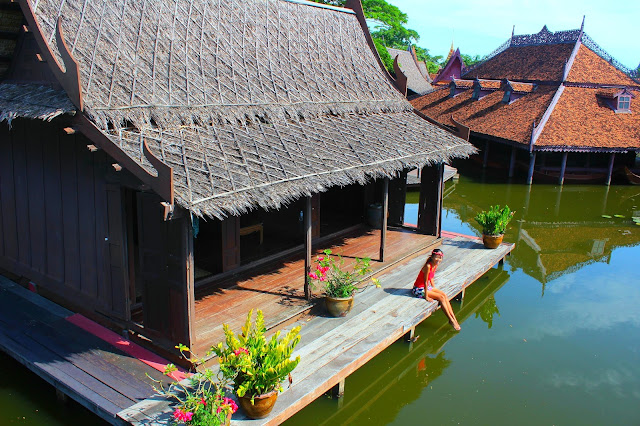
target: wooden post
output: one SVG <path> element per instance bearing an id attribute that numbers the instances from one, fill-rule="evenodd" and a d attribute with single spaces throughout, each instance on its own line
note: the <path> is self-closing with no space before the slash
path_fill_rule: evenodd
<path id="1" fill-rule="evenodd" d="M 405 341 L 410 342 L 415 336 L 415 327 L 412 327 L 409 331 L 405 333 L 404 338 Z"/>
<path id="2" fill-rule="evenodd" d="M 606 184 L 608 186 L 610 186 L 611 182 L 615 157 L 615 153 L 611 153 L 609 162 L 607 179 Z"/>
<path id="3" fill-rule="evenodd" d="M 558 185 L 563 185 L 564 181 L 564 177 L 566 169 L 566 165 L 568 156 L 568 152 L 564 152 L 562 158 L 561 168 L 560 173 Z"/>
<path id="4" fill-rule="evenodd" d="M 485 146 L 483 160 L 483 166 L 482 164 L 483 169 L 486 168 L 488 161 L 489 147 L 489 143 L 490 142 L 486 141 Z"/>
<path id="5" fill-rule="evenodd" d="M 536 156 L 536 152 L 532 152 L 530 155 L 530 161 L 527 179 L 527 184 L 530 185 L 532 184 L 532 181 L 535 164 Z"/>
<path id="6" fill-rule="evenodd" d="M 306 300 L 310 300 L 312 295 L 309 283 L 308 276 L 311 266 L 312 238 L 312 229 L 311 222 L 312 208 L 311 197 L 307 195 L 304 214 L 305 238 L 305 257 L 304 280 L 304 291 Z"/>
<path id="7" fill-rule="evenodd" d="M 345 379 L 342 379 L 341 381 L 332 388 L 332 393 L 335 398 L 342 398 L 344 395 L 345 383 Z"/>
<path id="8" fill-rule="evenodd" d="M 443 175 L 444 165 L 442 163 L 429 167 L 423 168 L 421 175 L 419 203 L 418 208 L 418 222 L 417 226 L 420 231 L 428 235 L 441 236 L 441 214 L 443 189 Z"/>
<path id="9" fill-rule="evenodd" d="M 382 211 L 381 220 L 381 230 L 380 253 L 380 261 L 384 263 L 384 253 L 386 241 L 387 229 L 388 211 L 389 189 L 389 178 L 384 178 L 383 183 Z"/>
<path id="10" fill-rule="evenodd" d="M 555 217 L 558 217 L 559 215 L 561 200 L 563 189 L 563 187 L 561 186 L 558 191 L 557 195 L 554 209 L 554 213 Z"/>
<path id="11" fill-rule="evenodd" d="M 515 164 L 516 156 L 516 148 L 515 145 L 512 149 L 510 161 L 509 172 L 508 177 L 511 178 L 513 177 L 514 173 Z"/>

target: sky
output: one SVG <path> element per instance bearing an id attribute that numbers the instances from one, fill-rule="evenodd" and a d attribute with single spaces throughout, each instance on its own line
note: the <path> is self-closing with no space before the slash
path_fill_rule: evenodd
<path id="1" fill-rule="evenodd" d="M 585 32 L 601 47 L 628 68 L 636 68 L 640 62 L 640 0 L 568 0 L 526 0 L 522 1 L 496 0 L 453 2 L 437 2 L 430 0 L 387 0 L 409 16 L 408 28 L 416 30 L 421 36 L 417 45 L 429 49 L 431 55 L 447 55 L 452 42 L 464 54 L 483 56 L 490 53 L 510 37 L 513 25 L 516 35 L 536 33 L 546 24 L 550 31 L 570 30 L 579 28 L 585 14 Z"/>

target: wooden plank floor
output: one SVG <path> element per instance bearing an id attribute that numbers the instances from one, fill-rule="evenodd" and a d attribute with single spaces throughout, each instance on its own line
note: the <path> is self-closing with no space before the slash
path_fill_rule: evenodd
<path id="1" fill-rule="evenodd" d="M 416 168 L 408 173 L 407 178 L 407 184 L 409 188 L 415 188 L 419 187 L 420 183 L 420 179 L 418 177 L 418 173 Z M 445 164 L 445 167 L 443 175 L 443 182 L 447 182 L 449 180 L 454 178 L 459 177 L 457 169 Z"/>
<path id="2" fill-rule="evenodd" d="M 63 393 L 112 424 L 120 424 L 116 414 L 123 409 L 148 398 L 154 394 L 148 374 L 156 380 L 164 379 L 163 375 L 140 361 L 121 352 L 104 341 L 65 320 L 73 313 L 27 290 L 0 275 L 0 349 L 10 355 Z"/>
<path id="3" fill-rule="evenodd" d="M 266 327 L 271 328 L 309 309 L 312 305 L 304 297 L 303 285 L 304 258 L 301 253 L 288 260 L 270 263 L 236 276 L 217 282 L 205 289 L 199 289 L 196 294 L 195 336 L 196 340 L 191 349 L 201 358 L 212 345 L 224 340 L 222 324 L 227 323 L 234 329 L 239 329 L 244 323 L 247 312 L 252 309 L 262 309 L 268 322 Z M 335 253 L 344 256 L 346 266 L 353 264 L 356 257 L 370 257 L 373 273 L 377 273 L 404 258 L 438 243 L 434 236 L 423 235 L 404 229 L 388 229 L 385 253 L 385 262 L 378 261 L 379 255 L 380 230 L 360 228 L 342 237 L 328 241 L 316 250 L 317 255 L 324 249 L 329 248 Z M 315 293 L 321 293 L 320 289 L 316 289 Z"/>
<path id="4" fill-rule="evenodd" d="M 437 305 L 411 296 L 410 290 L 417 275 L 426 258 L 426 254 L 421 256 L 408 258 L 381 273 L 379 277 L 383 289 L 370 288 L 357 295 L 353 311 L 345 318 L 329 318 L 323 314 L 315 315 L 309 314 L 286 328 L 301 325 L 301 341 L 293 354 L 301 356 L 300 364 L 293 373 L 293 385 L 280 394 L 273 411 L 267 419 L 251 420 L 244 418 L 240 412 L 234 415 L 231 423 L 237 425 L 279 424 L 323 394 L 405 334 L 437 309 Z M 506 243 L 494 250 L 485 249 L 477 238 L 442 233 L 444 237 L 442 247 L 445 257 L 435 279 L 436 286 L 445 291 L 451 298 L 458 294 L 511 252 L 515 245 Z M 121 412 L 119 416 L 133 424 L 164 424 L 170 419 L 171 409 L 167 401 L 156 397 Z"/>

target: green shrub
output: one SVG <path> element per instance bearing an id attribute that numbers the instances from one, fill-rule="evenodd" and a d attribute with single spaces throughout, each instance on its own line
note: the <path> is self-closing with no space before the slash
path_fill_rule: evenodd
<path id="1" fill-rule="evenodd" d="M 512 218 L 514 214 L 507 205 L 501 209 L 499 205 L 491 207 L 490 211 L 482 211 L 475 216 L 475 220 L 482 226 L 483 234 L 492 236 L 504 234 L 506 227 Z"/>

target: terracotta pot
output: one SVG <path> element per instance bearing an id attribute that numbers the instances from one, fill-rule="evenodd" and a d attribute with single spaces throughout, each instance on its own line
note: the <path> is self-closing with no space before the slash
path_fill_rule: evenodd
<path id="1" fill-rule="evenodd" d="M 487 235 L 483 234 L 483 243 L 486 248 L 494 249 L 498 247 L 502 242 L 503 240 L 504 234 L 496 235 L 495 236 L 491 235 Z"/>
<path id="2" fill-rule="evenodd" d="M 245 414 L 252 419 L 259 419 L 267 417 L 273 409 L 278 396 L 278 390 L 273 391 L 262 395 L 254 396 L 254 404 L 251 403 L 251 397 L 239 397 L 239 403 Z"/>
<path id="3" fill-rule="evenodd" d="M 354 297 L 353 296 L 346 298 L 337 298 L 326 296 L 325 299 L 325 303 L 328 311 L 331 316 L 336 317 L 344 317 L 349 313 L 353 306 Z"/>
<path id="4" fill-rule="evenodd" d="M 230 412 L 226 414 L 228 415 L 227 416 L 225 422 L 225 426 L 230 426 L 230 422 L 232 417 L 232 413 Z"/>

